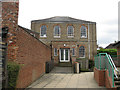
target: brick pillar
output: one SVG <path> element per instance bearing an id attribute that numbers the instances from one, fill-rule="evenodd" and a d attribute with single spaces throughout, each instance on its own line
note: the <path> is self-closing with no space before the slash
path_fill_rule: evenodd
<path id="1" fill-rule="evenodd" d="M 8 52 L 8 56 L 7 57 L 9 61 L 15 61 L 16 59 L 17 48 L 16 43 L 16 33 L 18 26 L 18 18 L 19 4 L 19 0 L 2 0 L 2 28 L 8 27 L 8 36 L 7 34 L 8 38 L 7 36 L 8 51 L 7 54 Z"/>

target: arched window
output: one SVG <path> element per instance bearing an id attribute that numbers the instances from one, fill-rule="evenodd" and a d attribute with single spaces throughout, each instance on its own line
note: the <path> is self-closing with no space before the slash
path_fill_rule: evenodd
<path id="1" fill-rule="evenodd" d="M 56 37 L 60 37 L 60 27 L 59 26 L 55 26 L 54 29 L 54 36 Z"/>
<path id="2" fill-rule="evenodd" d="M 44 25 L 41 26 L 40 36 L 42 37 L 46 37 L 46 35 L 47 27 Z"/>
<path id="3" fill-rule="evenodd" d="M 81 26 L 81 38 L 87 38 L 87 28 L 85 26 Z"/>
<path id="4" fill-rule="evenodd" d="M 85 57 L 85 50 L 84 46 L 80 46 L 79 51 L 79 57 Z"/>
<path id="5" fill-rule="evenodd" d="M 74 30 L 73 26 L 68 26 L 67 30 L 68 28 L 68 38 L 70 36 L 71 37 L 72 35 L 72 38 L 74 34 Z"/>

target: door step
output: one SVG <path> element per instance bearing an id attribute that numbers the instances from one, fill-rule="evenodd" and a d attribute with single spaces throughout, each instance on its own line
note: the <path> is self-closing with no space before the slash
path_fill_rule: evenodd
<path id="1" fill-rule="evenodd" d="M 64 67 L 71 67 L 72 66 L 71 62 L 61 62 L 60 61 L 59 66 Z"/>
<path id="2" fill-rule="evenodd" d="M 115 81 L 115 85 L 120 85 L 120 81 Z"/>

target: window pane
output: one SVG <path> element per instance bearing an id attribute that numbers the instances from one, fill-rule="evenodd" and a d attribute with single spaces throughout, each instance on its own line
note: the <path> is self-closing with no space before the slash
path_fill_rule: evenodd
<path id="1" fill-rule="evenodd" d="M 81 37 L 86 37 L 86 30 L 87 30 L 85 26 L 81 26 Z"/>
<path id="2" fill-rule="evenodd" d="M 64 60 L 64 51 L 65 50 L 61 49 L 61 60 Z"/>
<path id="3" fill-rule="evenodd" d="M 68 36 L 73 36 L 73 26 L 68 26 Z"/>
<path id="4" fill-rule="evenodd" d="M 72 48 L 72 55 L 75 55 L 75 48 Z"/>
<path id="5" fill-rule="evenodd" d="M 57 56 L 57 48 L 54 48 L 54 56 Z"/>
<path id="6" fill-rule="evenodd" d="M 68 49 L 65 49 L 65 60 L 68 60 Z"/>
<path id="7" fill-rule="evenodd" d="M 42 25 L 41 28 L 41 36 L 46 36 L 46 29 L 47 29 L 45 25 Z"/>
<path id="8" fill-rule="evenodd" d="M 54 35 L 56 36 L 60 36 L 60 27 L 59 26 L 55 26 L 54 29 Z"/>
<path id="9" fill-rule="evenodd" d="M 84 57 L 85 55 L 85 50 L 84 46 L 81 46 L 79 49 L 79 55 L 80 57 Z"/>

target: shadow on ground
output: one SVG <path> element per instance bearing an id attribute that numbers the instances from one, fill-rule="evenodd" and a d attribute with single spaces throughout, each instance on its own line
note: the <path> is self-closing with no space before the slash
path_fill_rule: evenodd
<path id="1" fill-rule="evenodd" d="M 65 74 L 70 73 L 74 73 L 73 68 L 74 67 L 54 67 L 52 71 L 49 73 L 58 73 Z"/>

